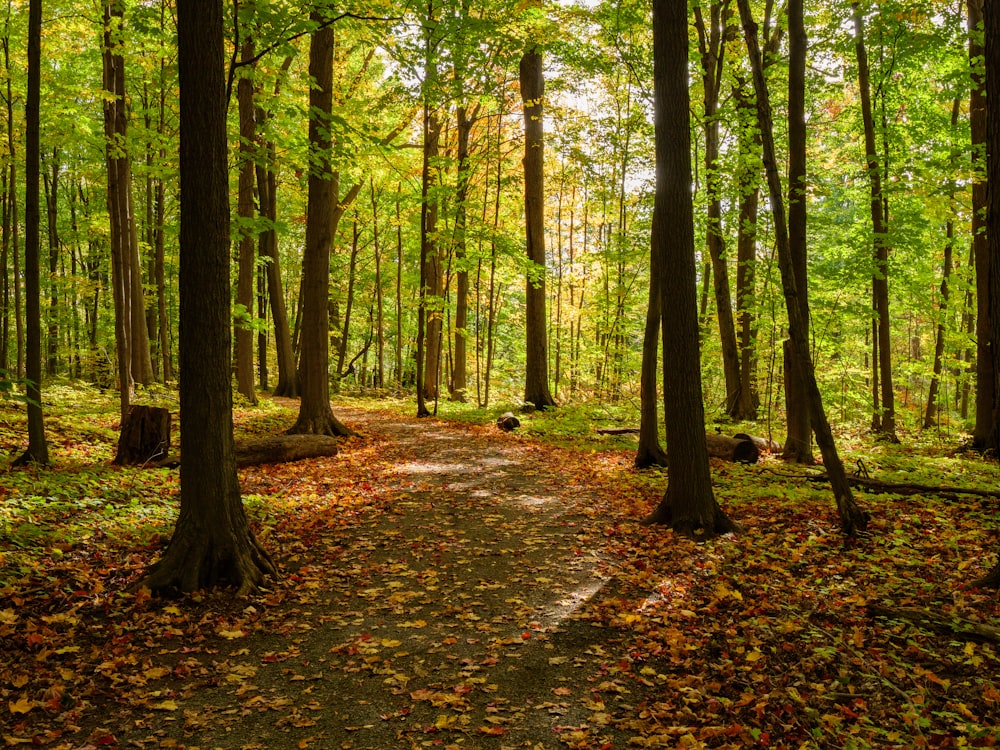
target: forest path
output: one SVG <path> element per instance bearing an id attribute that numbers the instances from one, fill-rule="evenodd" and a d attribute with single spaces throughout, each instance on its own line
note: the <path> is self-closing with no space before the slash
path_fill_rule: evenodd
<path id="1" fill-rule="evenodd" d="M 489 748 L 624 747 L 630 734 L 613 726 L 632 713 L 636 697 L 617 676 L 628 669 L 627 654 L 616 654 L 607 630 L 587 614 L 607 592 L 609 579 L 599 522 L 589 513 L 598 492 L 559 460 L 562 453 L 492 428 L 471 427 L 340 407 L 337 416 L 363 436 L 347 441 L 338 457 L 296 463 L 243 475 L 244 493 L 303 494 L 295 483 L 314 482 L 319 493 L 342 496 L 347 513 L 340 517 L 300 516 L 297 540 L 274 547 L 289 528 L 262 535 L 284 569 L 277 591 L 251 614 L 252 627 L 235 621 L 231 629 L 244 635 L 215 644 L 219 652 L 208 657 L 187 656 L 187 668 L 211 677 L 189 687 L 178 701 L 187 721 L 160 725 L 159 736 L 190 747 L 249 748 Z M 141 743 L 142 729 L 125 735 Z"/>

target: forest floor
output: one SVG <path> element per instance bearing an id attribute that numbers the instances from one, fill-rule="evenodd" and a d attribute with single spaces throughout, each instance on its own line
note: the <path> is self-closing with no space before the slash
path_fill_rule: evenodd
<path id="1" fill-rule="evenodd" d="M 101 748 L 506 748 L 781 747 L 990 747 L 1000 743 L 1000 644 L 985 635 L 938 634 L 925 623 L 872 617 L 868 604 L 920 610 L 952 622 L 1000 623 L 998 597 L 965 586 L 992 563 L 1000 545 L 989 533 L 995 498 L 861 496 L 873 518 L 871 533 L 850 545 L 839 535 L 830 492 L 771 458 L 750 467 L 712 462 L 718 497 L 743 531 L 699 545 L 639 522 L 664 491 L 666 476 L 632 470 L 632 452 L 619 443 L 560 446 L 490 427 L 412 417 L 368 403 L 365 409 L 338 403 L 335 413 L 362 436 L 344 441 L 339 456 L 240 470 L 245 504 L 281 572 L 258 595 L 237 601 L 221 592 L 172 601 L 123 592 L 167 542 L 176 505 L 177 472 L 160 469 L 116 469 L 94 459 L 112 450 L 113 424 L 95 416 L 87 429 L 56 415 L 49 424 L 57 468 L 0 475 L 0 740 L 63 749 Z M 996 485 L 996 471 L 973 457 L 926 453 L 905 460 L 886 452 L 879 463 L 888 472 L 923 463 L 940 482 Z M 244 435 L 271 432 L 294 421 L 294 403 L 271 403 L 265 413 L 241 410 L 238 428 Z M 0 431 L 0 446 L 13 453 L 16 433 Z M 16 417 L 3 412 L 5 431 Z"/>

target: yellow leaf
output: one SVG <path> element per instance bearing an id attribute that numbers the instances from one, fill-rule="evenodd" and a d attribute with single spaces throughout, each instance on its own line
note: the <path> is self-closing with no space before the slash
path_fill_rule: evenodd
<path id="1" fill-rule="evenodd" d="M 28 699 L 26 695 L 22 695 L 18 701 L 14 702 L 13 701 L 9 702 L 9 709 L 12 714 L 26 714 L 36 707 L 35 702 Z"/>
<path id="2" fill-rule="evenodd" d="M 862 631 L 859 627 L 855 626 L 853 630 L 853 635 L 852 637 L 854 646 L 857 648 L 862 648 L 864 645 L 864 635 Z"/>
<path id="3" fill-rule="evenodd" d="M 435 727 L 439 729 L 446 729 L 450 728 L 456 724 L 457 718 L 458 717 L 446 715 L 439 715 L 435 723 Z"/>
<path id="4" fill-rule="evenodd" d="M 7 608 L 9 609 L 0 610 L 0 624 L 12 625 L 19 619 L 13 609 Z"/>
<path id="5" fill-rule="evenodd" d="M 243 630 L 239 629 L 235 630 L 229 630 L 221 629 L 216 632 L 220 636 L 227 639 L 235 639 L 240 638 L 245 636 L 246 634 Z"/>
<path id="6" fill-rule="evenodd" d="M 151 708 L 155 710 L 166 711 L 175 711 L 179 708 L 175 700 L 166 700 L 159 703 L 151 705 Z"/>
<path id="7" fill-rule="evenodd" d="M 748 662 L 755 662 L 761 659 L 763 657 L 763 653 L 756 649 L 748 654 L 747 653 L 746 660 Z"/>
<path id="8" fill-rule="evenodd" d="M 394 648 L 403 645 L 401 641 L 394 639 L 384 639 L 380 641 L 380 642 L 383 647 L 390 648 Z"/>

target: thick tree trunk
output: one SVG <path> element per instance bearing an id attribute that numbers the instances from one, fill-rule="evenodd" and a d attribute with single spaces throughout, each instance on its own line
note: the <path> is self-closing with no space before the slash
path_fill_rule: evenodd
<path id="1" fill-rule="evenodd" d="M 223 6 L 221 0 L 179 0 L 177 7 L 180 126 L 181 225 L 180 230 L 180 411 L 182 421 L 189 426 L 181 432 L 181 450 L 185 458 L 180 471 L 180 511 L 172 539 L 162 558 L 139 583 L 157 593 L 188 592 L 207 587 L 232 586 L 239 595 L 254 590 L 266 575 L 275 573 L 274 565 L 251 531 L 241 500 L 233 446 L 229 261 L 229 207 L 226 129 L 226 97 Z"/>
<path id="2" fill-rule="evenodd" d="M 691 172 L 688 72 L 687 1 L 683 0 L 653 0 L 654 78 L 654 117 L 656 140 L 656 188 L 651 237 L 651 252 L 660 254 L 659 268 L 671 270 L 662 274 L 661 309 L 664 360 L 670 362 L 664 373 L 667 450 L 670 457 L 669 482 L 664 496 L 646 522 L 668 524 L 676 531 L 701 539 L 736 529 L 717 503 L 713 492 L 706 445 L 700 371 Z"/>
<path id="3" fill-rule="evenodd" d="M 38 464 L 49 465 L 48 449 L 44 428 L 41 393 L 42 372 L 40 290 L 40 207 L 39 203 L 40 159 L 40 90 L 41 68 L 41 0 L 29 0 L 27 56 L 28 67 L 25 107 L 25 253 L 26 348 L 25 358 L 28 434 L 28 447 L 13 465 Z"/>
<path id="4" fill-rule="evenodd" d="M 975 261 L 976 291 L 976 365 L 975 424 L 973 432 L 973 447 L 979 451 L 996 450 L 999 446 L 991 442 L 994 425 L 994 408 L 997 391 L 995 384 L 994 361 L 990 347 L 993 336 L 991 326 L 991 299 L 988 281 L 993 263 L 988 247 L 987 218 L 988 184 L 987 179 L 987 69 L 983 63 L 985 51 L 982 33 L 984 18 L 984 0 L 967 0 L 969 41 L 968 52 L 971 70 L 970 113 L 972 181 L 972 254 Z"/>
<path id="5" fill-rule="evenodd" d="M 522 97 L 525 136 L 524 175 L 524 203 L 528 265 L 526 277 L 525 328 L 526 344 L 525 383 L 524 401 L 541 410 L 556 405 L 549 388 L 548 375 L 547 335 L 545 279 L 546 270 L 544 226 L 544 82 L 542 53 L 536 48 L 531 46 L 521 57 L 519 69 L 520 92 Z"/>
<path id="6" fill-rule="evenodd" d="M 988 278 L 989 303 L 987 311 L 980 310 L 980 316 L 988 315 L 990 324 L 990 352 L 992 359 L 992 383 L 994 394 L 992 426 L 989 443 L 995 458 L 1000 457 L 1000 399 L 995 398 L 1000 391 L 1000 106 L 988 106 L 986 129 L 986 176 L 987 188 L 986 215 L 987 253 L 991 260 Z M 992 74 L 1000 69 L 1000 11 L 996 2 L 986 3 L 984 8 L 985 70 L 990 72 L 986 77 L 986 101 L 1000 102 L 1000 76 Z"/>
<path id="7" fill-rule="evenodd" d="M 334 416 L 330 404 L 329 365 L 329 318 L 328 309 L 330 258 L 332 239 L 334 201 L 337 195 L 331 162 L 331 140 L 329 122 L 332 109 L 332 68 L 334 37 L 332 26 L 322 26 L 313 32 L 310 47 L 309 73 L 315 83 L 310 92 L 310 116 L 309 125 L 310 165 L 308 185 L 306 238 L 302 274 L 302 338 L 299 377 L 301 396 L 298 419 L 288 433 L 309 433 L 344 436 L 354 434 Z M 312 17 L 313 22 L 322 23 L 323 15 L 314 10 Z"/>

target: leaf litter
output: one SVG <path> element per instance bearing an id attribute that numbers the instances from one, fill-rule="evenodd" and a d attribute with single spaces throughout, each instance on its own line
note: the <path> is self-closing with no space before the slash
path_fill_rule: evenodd
<path id="1" fill-rule="evenodd" d="M 343 406 L 337 413 L 364 436 L 346 440 L 338 457 L 240 470 L 245 501 L 262 541 L 280 563 L 281 575 L 255 596 L 237 601 L 221 591 L 173 602 L 120 592 L 166 544 L 177 487 L 169 473 L 150 483 L 121 469 L 104 477 L 134 488 L 119 504 L 138 519 L 132 532 L 115 531 L 91 477 L 85 479 L 96 502 L 31 504 L 52 510 L 36 540 L 17 533 L 7 509 L 0 546 L 0 736 L 7 746 L 35 745 L 64 749 L 112 747 L 277 748 L 989 747 L 1000 741 L 997 644 L 935 634 L 910 621 L 870 617 L 868 604 L 923 608 L 942 616 L 997 623 L 997 598 L 964 586 L 992 563 L 998 547 L 990 529 L 992 501 L 947 502 L 935 497 L 865 496 L 875 531 L 845 546 L 825 492 L 771 476 L 763 468 L 713 464 L 717 495 L 744 531 L 699 545 L 638 523 L 664 491 L 665 475 L 635 473 L 628 449 L 576 450 L 485 428 Z M 29 508 L 12 484 L 3 497 Z"/>

